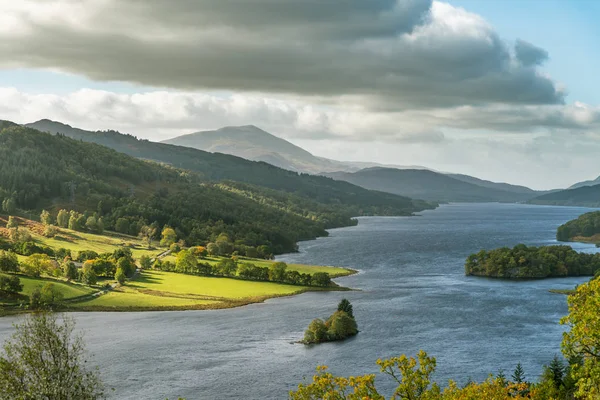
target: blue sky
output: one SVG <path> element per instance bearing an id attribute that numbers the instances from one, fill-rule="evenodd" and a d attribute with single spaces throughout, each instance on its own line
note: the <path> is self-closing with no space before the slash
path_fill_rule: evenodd
<path id="1" fill-rule="evenodd" d="M 497 29 L 505 39 L 512 40 L 519 38 L 526 40 L 547 50 L 551 58 L 542 69 L 567 87 L 569 94 L 568 101 L 580 101 L 591 104 L 600 104 L 600 50 L 600 1 L 593 0 L 457 0 L 450 3 L 481 15 Z"/>

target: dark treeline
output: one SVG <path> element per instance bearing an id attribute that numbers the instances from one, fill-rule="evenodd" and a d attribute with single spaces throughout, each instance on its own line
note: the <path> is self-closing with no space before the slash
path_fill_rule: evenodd
<path id="1" fill-rule="evenodd" d="M 178 253 L 176 262 L 164 261 L 159 259 L 154 262 L 153 268 L 161 271 L 174 272 L 192 275 L 226 277 L 248 280 L 283 283 L 295 285 L 324 287 L 331 286 L 332 282 L 329 274 L 323 272 L 319 272 L 312 274 L 303 273 L 293 270 L 288 270 L 288 265 L 282 262 L 277 262 L 268 267 L 261 267 L 249 262 L 239 262 L 235 259 L 226 258 L 213 265 L 207 262 L 199 261 L 193 248 L 189 250 L 183 250 Z"/>
<path id="2" fill-rule="evenodd" d="M 585 213 L 576 219 L 568 222 L 558 227 L 557 232 L 557 240 L 562 241 L 569 241 L 576 237 L 590 237 L 596 234 L 600 233 L 600 211 Z"/>
<path id="3" fill-rule="evenodd" d="M 539 278 L 573 276 L 593 276 L 600 268 L 600 254 L 592 254 L 578 253 L 569 246 L 556 246 L 528 247 L 522 243 L 511 249 L 507 247 L 491 250 L 483 250 L 468 257 L 465 264 L 465 274 L 501 278 Z"/>
<path id="4" fill-rule="evenodd" d="M 204 245 L 226 233 L 239 248 L 268 246 L 271 254 L 294 251 L 297 242 L 327 235 L 324 229 L 355 224 L 353 216 L 369 214 L 392 215 L 406 215 L 430 205 L 397 196 L 365 190 L 348 184 L 321 177 L 303 176 L 259 163 L 254 163 L 234 157 L 224 156 L 222 167 L 215 162 L 201 163 L 206 168 L 231 170 L 233 162 L 240 163 L 234 173 L 225 174 L 222 178 L 236 178 L 246 164 L 253 167 L 244 170 L 253 183 L 263 182 L 268 188 L 228 181 L 217 183 L 206 181 L 204 175 L 139 160 L 95 144 L 74 140 L 61 135 L 55 136 L 19 126 L 11 126 L 0 131 L 0 201 L 6 214 L 12 214 L 20 210 L 34 210 L 49 209 L 54 218 L 60 208 L 72 209 L 97 220 L 102 219 L 102 228 L 137 235 L 148 225 L 157 240 L 163 227 L 171 225 L 188 245 Z M 170 145 L 169 151 L 179 150 L 185 154 L 188 150 Z M 292 192 L 294 182 L 298 183 L 297 190 Z M 256 173 L 264 175 L 259 180 Z"/>

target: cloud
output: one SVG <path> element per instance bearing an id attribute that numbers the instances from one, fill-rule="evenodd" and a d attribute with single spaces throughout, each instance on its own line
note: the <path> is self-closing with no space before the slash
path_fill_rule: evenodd
<path id="1" fill-rule="evenodd" d="M 418 124 L 397 122 L 387 116 L 375 113 L 319 107 L 309 104 L 241 94 L 221 95 L 159 91 L 131 94 L 122 94 L 99 90 L 84 89 L 63 95 L 26 93 L 13 88 L 0 88 L 0 119 L 6 119 L 21 123 L 31 122 L 46 118 L 56 120 L 89 130 L 113 129 L 155 140 L 161 140 L 199 130 L 215 129 L 229 125 L 242 125 L 255 124 L 279 136 L 299 139 L 323 140 L 368 141 L 376 137 L 380 140 L 399 143 L 428 143 L 444 141 L 444 135 L 436 128 L 424 128 Z"/>
<path id="2" fill-rule="evenodd" d="M 127 94 L 99 90 L 83 89 L 62 95 L 48 94 L 32 94 L 12 88 L 0 88 L 0 118 L 11 119 L 23 123 L 45 118 L 54 119 L 92 130 L 114 129 L 157 140 L 205 129 L 215 129 L 225 126 L 255 124 L 277 135 L 294 139 L 364 141 L 413 144 L 420 143 L 440 143 L 457 130 L 471 136 L 503 136 L 516 133 L 523 134 L 562 133 L 565 139 L 575 133 L 600 136 L 600 108 L 580 103 L 569 105 L 534 105 L 520 106 L 508 105 L 464 106 L 449 108 L 381 112 L 358 107 L 322 106 L 296 100 L 241 94 L 217 94 L 190 92 L 161 91 Z"/>
<path id="3" fill-rule="evenodd" d="M 521 61 L 521 64 L 528 67 L 533 66 L 540 65 L 549 59 L 549 55 L 547 51 L 523 40 L 517 39 L 515 46 L 515 51 L 517 60 Z"/>
<path id="4" fill-rule="evenodd" d="M 565 95 L 552 80 L 535 69 L 547 56 L 543 50 L 521 41 L 511 50 L 487 22 L 477 15 L 441 2 L 426 0 L 177 0 L 21 0 L 0 3 L 0 67 L 50 68 L 83 75 L 98 81 L 123 81 L 152 86 L 185 90 L 224 90 L 271 96 L 284 95 L 310 99 L 321 104 L 349 102 L 369 110 L 389 111 L 497 104 L 562 104 Z"/>

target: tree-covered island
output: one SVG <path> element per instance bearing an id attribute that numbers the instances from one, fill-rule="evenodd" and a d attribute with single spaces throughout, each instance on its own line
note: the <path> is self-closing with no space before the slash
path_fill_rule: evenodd
<path id="1" fill-rule="evenodd" d="M 569 246 L 562 245 L 556 246 L 528 247 L 522 243 L 512 248 L 505 247 L 493 250 L 485 250 L 472 254 L 466 259 L 465 268 L 465 274 L 469 276 L 481 276 L 510 279 L 537 279 L 553 277 L 580 276 L 594 276 L 600 269 L 600 254 L 594 254 L 578 253 Z"/>
<path id="2" fill-rule="evenodd" d="M 353 313 L 353 308 L 350 302 L 346 299 L 342 299 L 338 305 L 337 311 L 335 312 L 325 321 L 318 318 L 313 320 L 306 331 L 302 343 L 307 344 L 315 344 L 334 341 L 340 341 L 356 335 L 358 332 L 357 325 Z"/>

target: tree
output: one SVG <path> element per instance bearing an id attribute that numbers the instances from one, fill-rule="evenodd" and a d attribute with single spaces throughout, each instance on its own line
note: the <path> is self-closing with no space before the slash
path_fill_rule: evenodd
<path id="1" fill-rule="evenodd" d="M 312 275 L 312 277 L 311 284 L 317 286 L 328 286 L 331 284 L 331 280 L 329 274 L 324 272 L 318 272 Z"/>
<path id="2" fill-rule="evenodd" d="M 14 213 L 16 210 L 16 203 L 14 199 L 12 198 L 7 198 L 3 200 L 2 205 L 2 209 L 5 213 L 10 214 Z"/>
<path id="3" fill-rule="evenodd" d="M 18 224 L 16 220 L 13 216 L 9 216 L 8 219 L 6 227 L 8 229 L 14 229 L 18 228 Z"/>
<path id="4" fill-rule="evenodd" d="M 518 363 L 512 375 L 511 376 L 512 380 L 517 383 L 521 383 L 525 382 L 525 375 L 521 363 Z"/>
<path id="5" fill-rule="evenodd" d="M 17 256 L 13 252 L 0 250 L 0 272 L 18 272 L 19 266 Z"/>
<path id="6" fill-rule="evenodd" d="M 338 311 L 343 311 L 347 313 L 351 318 L 354 318 L 353 313 L 353 309 L 352 305 L 346 298 L 342 299 L 338 305 Z"/>
<path id="7" fill-rule="evenodd" d="M 39 277 L 42 273 L 49 274 L 54 268 L 54 264 L 52 260 L 48 255 L 44 254 L 31 254 L 25 261 L 21 263 L 21 269 L 23 273 L 29 276 L 35 277 Z"/>
<path id="8" fill-rule="evenodd" d="M 237 262 L 231 259 L 222 259 L 216 266 L 219 275 L 226 276 L 235 276 L 237 271 Z"/>
<path id="9" fill-rule="evenodd" d="M 69 222 L 69 214 L 65 209 L 61 209 L 58 213 L 57 218 L 57 225 L 63 228 L 68 228 Z"/>
<path id="10" fill-rule="evenodd" d="M 161 239 L 160 243 L 162 246 L 169 247 L 177 241 L 177 235 L 174 229 L 168 226 L 165 226 L 162 231 L 161 234 Z"/>
<path id="11" fill-rule="evenodd" d="M 277 282 L 281 282 L 285 280 L 285 275 L 287 268 L 287 264 L 283 262 L 276 262 L 269 267 L 269 280 L 272 281 Z"/>
<path id="12" fill-rule="evenodd" d="M 356 321 L 345 312 L 343 311 L 336 311 L 328 320 L 325 325 L 328 326 L 328 337 L 332 340 L 339 340 L 344 339 L 357 334 L 358 332 Z"/>
<path id="13" fill-rule="evenodd" d="M 115 279 L 117 280 L 120 285 L 124 285 L 124 284 L 126 280 L 126 276 L 122 269 L 121 268 L 117 268 L 115 275 Z"/>
<path id="14" fill-rule="evenodd" d="M 318 343 L 327 340 L 327 328 L 323 320 L 317 318 L 312 321 L 305 332 L 304 339 L 304 343 Z"/>
<path id="15" fill-rule="evenodd" d="M 74 212 L 76 211 L 71 211 L 69 216 L 68 225 L 68 229 L 75 230 L 80 230 L 81 228 L 78 223 L 78 213 Z"/>
<path id="16" fill-rule="evenodd" d="M 18 276 L 0 276 L 0 292 L 3 292 L 11 294 L 16 294 L 22 291 L 23 287 Z"/>
<path id="17" fill-rule="evenodd" d="M 196 269 L 197 264 L 197 260 L 192 251 L 187 250 L 183 250 L 178 253 L 176 260 L 176 271 L 183 273 L 194 273 Z"/>
<path id="18" fill-rule="evenodd" d="M 27 399 L 70 399 L 93 400 L 104 398 L 104 389 L 97 370 L 90 370 L 82 336 L 73 334 L 74 322 L 69 316 L 63 316 L 60 323 L 56 314 L 45 313 L 31 314 L 23 323 L 15 326 L 15 334 L 4 343 L 4 351 L 0 358 L 0 400 Z"/>
<path id="19" fill-rule="evenodd" d="M 583 399 L 597 399 L 600 395 L 600 313 L 598 313 L 598 299 L 600 299 L 600 279 L 593 279 L 587 283 L 579 285 L 575 293 L 568 298 L 569 308 L 569 314 L 561 320 L 561 324 L 569 325 L 570 331 L 563 334 L 562 351 L 566 358 L 570 360 L 582 360 L 572 364 L 571 376 L 575 379 L 577 390 L 575 394 Z"/>
<path id="20" fill-rule="evenodd" d="M 142 255 L 139 260 L 140 265 L 142 269 L 150 269 L 152 266 L 152 262 L 151 258 L 147 255 Z"/>
<path id="21" fill-rule="evenodd" d="M 121 257 L 117 260 L 116 267 L 121 269 L 123 272 L 127 277 L 131 277 L 135 274 L 136 268 L 136 267 L 132 259 L 124 256 L 125 257 Z"/>
<path id="22" fill-rule="evenodd" d="M 431 376 L 434 372 L 436 367 L 436 359 L 428 356 L 426 352 L 420 350 L 417 355 L 416 359 L 412 357 L 409 358 L 404 355 L 385 360 L 378 360 L 377 363 L 380 367 L 381 371 L 394 379 L 398 385 L 394 392 L 394 398 L 405 399 L 409 400 L 416 399 L 424 399 L 438 395 L 440 390 L 437 384 L 431 382 Z"/>
<path id="23" fill-rule="evenodd" d="M 41 223 L 45 225 L 51 225 L 52 223 L 52 219 L 51 215 L 47 210 L 43 210 L 41 213 L 40 218 Z"/>
<path id="24" fill-rule="evenodd" d="M 42 305 L 49 307 L 60 304 L 62 302 L 64 295 L 56 285 L 52 283 L 46 283 L 40 291 L 41 298 L 40 299 Z"/>
<path id="25" fill-rule="evenodd" d="M 41 292 L 39 288 L 35 288 L 32 292 L 30 296 L 30 308 L 36 310 L 41 308 L 42 307 L 41 296 Z"/>
<path id="26" fill-rule="evenodd" d="M 563 384 L 563 380 L 565 373 L 566 369 L 564 363 L 557 357 L 559 356 L 554 356 L 554 357 L 550 364 L 547 368 L 550 375 L 553 383 L 557 389 Z"/>
<path id="27" fill-rule="evenodd" d="M 92 269 L 90 269 L 82 271 L 82 276 L 81 278 L 82 282 L 88 285 L 95 285 L 97 282 L 97 277 L 96 275 Z"/>
<path id="28" fill-rule="evenodd" d="M 63 272 L 63 276 L 69 280 L 76 280 L 78 275 L 78 270 L 76 266 L 73 262 L 69 261 L 63 263 L 61 267 Z"/>
<path id="29" fill-rule="evenodd" d="M 130 226 L 129 224 L 129 220 L 125 218 L 118 218 L 115 224 L 115 229 L 117 232 L 126 234 L 129 233 Z"/>
<path id="30" fill-rule="evenodd" d="M 88 230 L 92 232 L 96 232 L 98 231 L 98 227 L 97 220 L 94 216 L 89 216 L 86 221 L 85 226 Z"/>
<path id="31" fill-rule="evenodd" d="M 52 225 L 46 225 L 43 232 L 43 236 L 48 238 L 52 238 L 56 236 L 59 232 L 59 230 L 56 226 Z"/>
<path id="32" fill-rule="evenodd" d="M 97 219 L 96 228 L 96 232 L 97 234 L 101 234 L 103 233 L 105 228 L 103 218 L 99 218 Z"/>
<path id="33" fill-rule="evenodd" d="M 140 229 L 139 236 L 139 237 L 147 243 L 148 248 L 150 248 L 152 244 L 152 241 L 156 233 L 156 228 L 146 225 L 145 225 Z"/>
<path id="34" fill-rule="evenodd" d="M 214 256 L 219 255 L 219 246 L 218 246 L 214 243 L 211 242 L 207 244 L 206 249 L 209 256 Z"/>

